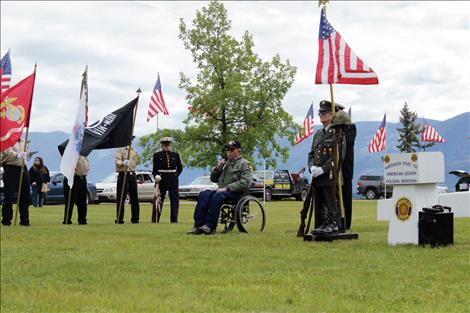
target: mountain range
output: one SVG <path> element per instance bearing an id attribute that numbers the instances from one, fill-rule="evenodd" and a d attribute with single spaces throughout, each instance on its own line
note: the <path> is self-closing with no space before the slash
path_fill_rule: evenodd
<path id="1" fill-rule="evenodd" d="M 442 136 L 447 141 L 443 143 L 437 143 L 426 151 L 440 151 L 444 154 L 445 162 L 445 184 L 449 187 L 449 191 L 453 191 L 457 180 L 455 176 L 448 174 L 452 170 L 459 169 L 470 171 L 470 111 L 443 121 L 427 120 Z M 357 135 L 355 145 L 355 163 L 353 184 L 355 184 L 360 175 L 366 174 L 379 175 L 383 173 L 381 158 L 384 153 L 369 154 L 367 150 L 368 144 L 380 125 L 381 121 L 363 121 L 355 123 L 357 128 Z M 30 151 L 38 151 L 34 156 L 42 156 L 46 164 L 51 171 L 59 170 L 60 158 L 57 146 L 68 138 L 68 133 L 56 131 L 54 132 L 30 132 L 29 136 L 30 142 Z M 90 154 L 90 172 L 88 176 L 89 180 L 96 182 L 114 172 L 114 149 L 96 150 Z M 307 155 L 310 150 L 312 136 L 295 146 L 291 147 L 288 161 L 284 163 L 278 161 L 278 168 L 296 172 L 307 165 Z M 397 145 L 399 123 L 393 123 L 387 122 L 387 153 L 397 153 L 396 145 Z M 208 170 L 195 168 L 185 168 L 180 178 L 180 184 L 187 184 L 197 177 L 209 173 Z M 289 146 L 288 141 L 285 137 L 278 141 L 283 146 Z M 135 147 L 138 153 L 142 151 L 142 147 Z M 315 130 L 319 129 L 321 125 L 316 125 Z M 134 142 L 139 142 L 137 137 Z M 33 164 L 31 159 L 29 165 Z"/>

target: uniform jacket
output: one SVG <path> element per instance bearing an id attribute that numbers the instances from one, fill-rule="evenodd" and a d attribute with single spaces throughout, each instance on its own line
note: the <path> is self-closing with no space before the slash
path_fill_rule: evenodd
<path id="1" fill-rule="evenodd" d="M 249 162 L 241 156 L 234 160 L 227 160 L 223 167 L 216 166 L 213 169 L 210 176 L 211 181 L 217 183 L 219 188 L 224 188 L 226 187 L 228 191 L 239 193 L 244 193 L 248 192 L 252 179 L 253 173 L 252 168 Z"/>
<path id="2" fill-rule="evenodd" d="M 128 146 L 125 147 L 117 148 L 115 154 L 115 159 L 116 171 L 119 172 L 125 172 L 126 168 L 122 162 L 128 158 Z M 135 171 L 137 164 L 138 160 L 138 156 L 136 151 L 135 150 L 131 148 L 130 159 L 129 157 L 130 165 L 127 167 L 127 172 L 131 172 Z"/>
<path id="3" fill-rule="evenodd" d="M 79 156 L 75 170 L 75 175 L 80 176 L 85 176 L 88 174 L 89 170 L 89 163 L 88 158 L 83 156 Z"/>
<path id="4" fill-rule="evenodd" d="M 24 142 L 22 139 L 20 144 L 20 142 L 18 142 L 10 148 L 9 148 L 4 151 L 0 152 L 0 164 L 3 165 L 8 165 L 21 166 L 22 164 L 22 160 L 17 158 L 19 153 L 24 151 Z"/>
<path id="5" fill-rule="evenodd" d="M 153 157 L 153 175 L 160 175 L 162 179 L 160 182 L 160 185 L 166 187 L 178 187 L 178 178 L 183 170 L 183 168 L 180 156 L 177 152 L 169 151 L 164 151 L 162 150 L 155 153 Z"/>
<path id="6" fill-rule="evenodd" d="M 311 150 L 308 155 L 308 164 L 309 168 L 312 166 L 320 166 L 323 170 L 324 173 L 316 178 L 316 186 L 321 187 L 327 187 L 332 185 L 333 179 L 332 167 L 333 149 L 335 142 L 335 129 L 327 126 L 326 128 L 321 129 L 316 132 L 314 136 L 312 145 Z M 344 159 L 345 151 L 346 145 L 345 147 L 344 136 L 340 146 L 341 152 L 340 155 L 340 162 Z"/>

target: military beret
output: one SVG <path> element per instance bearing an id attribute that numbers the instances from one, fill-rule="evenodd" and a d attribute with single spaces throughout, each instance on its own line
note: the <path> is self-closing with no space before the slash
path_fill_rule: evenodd
<path id="1" fill-rule="evenodd" d="M 165 137 L 161 138 L 160 142 L 161 144 L 166 143 L 170 143 L 174 140 L 170 137 Z"/>
<path id="2" fill-rule="evenodd" d="M 240 142 L 235 140 L 232 140 L 228 142 L 225 146 L 227 148 L 241 148 L 241 144 Z"/>

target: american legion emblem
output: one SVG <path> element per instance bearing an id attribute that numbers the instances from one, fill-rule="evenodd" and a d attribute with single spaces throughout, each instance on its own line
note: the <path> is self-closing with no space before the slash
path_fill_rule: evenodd
<path id="1" fill-rule="evenodd" d="M 411 202 L 408 198 L 404 197 L 400 197 L 396 203 L 395 208 L 395 214 L 398 219 L 403 222 L 407 221 L 410 217 L 412 212 L 412 206 Z"/>

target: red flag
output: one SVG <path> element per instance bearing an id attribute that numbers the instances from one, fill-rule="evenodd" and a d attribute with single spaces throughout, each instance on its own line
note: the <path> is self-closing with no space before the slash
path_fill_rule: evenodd
<path id="1" fill-rule="evenodd" d="M 24 127 L 29 127 L 30 114 L 35 78 L 35 72 L 1 94 L 0 119 L 0 151 L 3 151 L 13 146 L 20 138 Z"/>
<path id="2" fill-rule="evenodd" d="M 359 84 L 363 85 L 378 84 L 378 78 L 375 72 L 359 58 L 329 22 L 326 17 L 325 9 L 322 9 L 321 15 L 319 35 L 319 52 L 316 73 L 315 84 Z"/>

